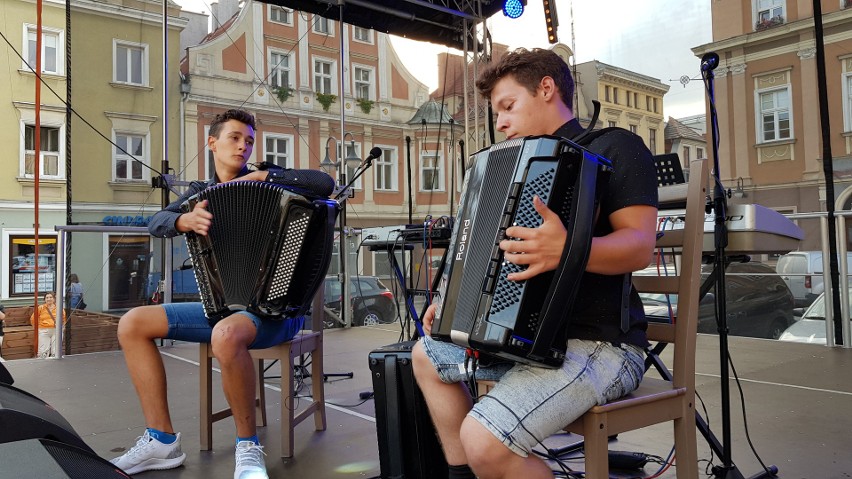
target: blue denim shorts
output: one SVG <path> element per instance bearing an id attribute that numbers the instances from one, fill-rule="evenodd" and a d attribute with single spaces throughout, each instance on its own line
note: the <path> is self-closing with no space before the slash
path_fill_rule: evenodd
<path id="1" fill-rule="evenodd" d="M 166 339 L 200 343 L 210 343 L 213 329 L 205 315 L 202 303 L 196 302 L 186 303 L 168 303 L 162 305 L 166 312 L 168 323 L 168 332 Z M 304 321 L 303 317 L 281 320 L 263 318 L 247 311 L 233 313 L 244 315 L 251 319 L 257 329 L 257 334 L 249 349 L 260 349 L 270 347 L 292 339 L 302 328 Z"/>
<path id="2" fill-rule="evenodd" d="M 572 339 L 567 342 L 566 358 L 561 368 L 545 368 L 507 362 L 500 362 L 478 367 L 475 372 L 475 379 L 500 380 L 487 395 L 481 396 L 468 414 L 480 423 L 512 451 L 524 457 L 545 438 L 560 431 L 594 406 L 620 397 L 636 389 L 645 373 L 642 348 L 630 345 L 616 345 L 606 342 Z M 453 383 L 467 380 L 473 372 L 464 368 L 465 349 L 450 343 L 436 341 L 428 337 L 423 337 L 423 348 L 444 383 Z"/>

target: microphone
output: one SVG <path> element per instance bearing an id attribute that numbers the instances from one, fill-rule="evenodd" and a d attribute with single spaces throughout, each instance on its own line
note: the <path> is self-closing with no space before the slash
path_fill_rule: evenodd
<path id="1" fill-rule="evenodd" d="M 373 147 L 370 151 L 368 156 L 365 158 L 364 163 L 366 165 L 370 165 L 372 161 L 372 160 L 377 159 L 382 156 L 382 152 L 381 148 L 377 147 Z"/>
<path id="2" fill-rule="evenodd" d="M 704 72 L 711 71 L 718 67 L 719 63 L 719 55 L 715 52 L 710 51 L 702 56 L 701 63 L 701 71 Z"/>

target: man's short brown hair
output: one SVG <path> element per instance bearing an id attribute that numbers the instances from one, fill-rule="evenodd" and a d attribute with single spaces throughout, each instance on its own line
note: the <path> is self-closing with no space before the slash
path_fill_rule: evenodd
<path id="1" fill-rule="evenodd" d="M 250 113 L 241 109 L 230 109 L 220 114 L 216 115 L 210 126 L 209 135 L 218 138 L 218 137 L 223 125 L 230 120 L 236 120 L 252 127 L 253 130 L 256 130 L 256 126 L 255 117 Z"/>
<path id="2" fill-rule="evenodd" d="M 528 50 L 524 48 L 520 48 L 503 55 L 500 60 L 488 66 L 481 74 L 476 82 L 476 86 L 479 91 L 486 99 L 490 99 L 493 88 L 498 81 L 507 76 L 512 76 L 518 83 L 526 88 L 532 95 L 536 95 L 542 78 L 547 76 L 553 79 L 559 91 L 562 101 L 569 109 L 573 109 L 574 81 L 569 67 L 564 60 L 551 50 L 539 48 Z"/>

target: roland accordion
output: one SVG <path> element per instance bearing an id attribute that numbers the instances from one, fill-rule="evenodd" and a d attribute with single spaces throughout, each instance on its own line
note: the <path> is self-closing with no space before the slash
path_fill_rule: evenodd
<path id="1" fill-rule="evenodd" d="M 207 210 L 214 216 L 207 236 L 187 232 L 186 239 L 205 313 L 211 325 L 234 312 L 243 310 L 281 320 L 305 314 L 328 269 L 333 245 L 334 225 L 338 209 L 337 202 L 328 199 L 306 197 L 279 184 L 255 181 L 234 181 L 210 187 L 188 199 L 181 207 L 184 212 L 190 212 L 198 202 L 207 200 Z"/>
<path id="2" fill-rule="evenodd" d="M 567 318 L 588 259 L 598 201 L 612 170 L 610 161 L 566 139 L 552 136 L 539 136 L 514 139 L 499 143 L 472 155 L 473 166 L 468 170 L 438 291 L 441 298 L 431 332 L 432 338 L 450 342 L 508 360 L 548 367 L 559 367 L 564 360 L 568 329 Z M 498 245 L 510 225 L 537 228 L 543 221 L 532 205 L 536 195 L 561 218 L 568 236 L 558 268 L 525 281 L 508 281 L 507 274 L 524 270 L 526 266 L 508 263 Z"/>

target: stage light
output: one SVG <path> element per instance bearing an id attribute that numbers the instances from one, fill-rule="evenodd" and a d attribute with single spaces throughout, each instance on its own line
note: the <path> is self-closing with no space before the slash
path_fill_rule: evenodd
<path id="1" fill-rule="evenodd" d="M 524 2 L 521 0 L 505 0 L 504 5 L 502 10 L 504 15 L 512 19 L 519 18 L 523 14 L 524 8 Z"/>
<path id="2" fill-rule="evenodd" d="M 547 31 L 548 40 L 550 44 L 558 43 L 557 29 L 558 27 L 558 21 L 555 2 L 554 0 L 543 0 Z"/>

